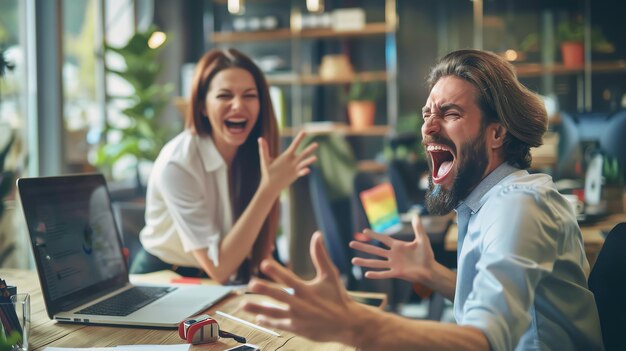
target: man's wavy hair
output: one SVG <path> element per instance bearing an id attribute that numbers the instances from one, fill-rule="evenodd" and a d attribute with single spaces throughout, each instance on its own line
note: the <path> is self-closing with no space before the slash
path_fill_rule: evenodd
<path id="1" fill-rule="evenodd" d="M 504 159 L 510 164 L 525 169 L 530 166 L 532 159 L 530 152 L 530 147 L 539 147 L 542 143 L 542 138 L 547 128 L 547 114 L 543 103 L 537 95 L 530 91 L 518 81 L 513 66 L 501 57 L 489 52 L 474 50 L 458 50 L 450 53 L 443 57 L 432 69 L 427 79 L 427 83 L 431 91 L 439 79 L 448 76 L 454 76 L 464 79 L 476 87 L 478 92 L 477 103 L 482 113 L 482 122 L 483 126 L 493 123 L 501 123 L 508 131 L 503 144 Z"/>

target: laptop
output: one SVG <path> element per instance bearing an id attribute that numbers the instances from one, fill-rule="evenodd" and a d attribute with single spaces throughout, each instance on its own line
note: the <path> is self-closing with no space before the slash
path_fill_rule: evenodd
<path id="1" fill-rule="evenodd" d="M 207 309 L 230 293 L 234 287 L 202 285 L 169 285 L 165 286 L 145 285 L 134 285 L 129 282 L 128 268 L 123 254 L 121 240 L 113 215 L 110 198 L 104 177 L 100 174 L 83 174 L 55 177 L 20 178 L 17 182 L 48 316 L 52 319 L 63 322 L 174 328 L 184 319 Z"/>

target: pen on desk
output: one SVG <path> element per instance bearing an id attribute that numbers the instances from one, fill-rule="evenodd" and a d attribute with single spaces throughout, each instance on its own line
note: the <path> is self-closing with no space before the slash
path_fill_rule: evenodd
<path id="1" fill-rule="evenodd" d="M 226 313 L 218 310 L 216 314 L 221 316 L 232 320 L 243 324 L 248 326 L 259 330 L 270 334 L 276 336 L 280 336 L 280 334 L 276 333 L 276 332 L 260 326 L 250 322 L 241 319 Z"/>

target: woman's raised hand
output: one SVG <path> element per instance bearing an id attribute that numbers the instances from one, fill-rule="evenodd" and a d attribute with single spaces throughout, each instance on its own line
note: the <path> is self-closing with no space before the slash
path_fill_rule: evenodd
<path id="1" fill-rule="evenodd" d="M 309 166 L 317 160 L 316 156 L 312 155 L 318 144 L 314 143 L 308 146 L 298 154 L 296 151 L 307 133 L 300 131 L 294 139 L 291 144 L 284 152 L 274 159 L 271 158 L 267 142 L 262 138 L 258 138 L 261 170 L 261 182 L 260 187 L 264 187 L 279 192 L 293 183 L 297 178 L 309 174 L 310 170 Z"/>

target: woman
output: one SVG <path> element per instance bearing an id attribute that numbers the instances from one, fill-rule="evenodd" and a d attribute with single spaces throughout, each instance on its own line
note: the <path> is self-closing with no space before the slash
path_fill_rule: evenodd
<path id="1" fill-rule="evenodd" d="M 308 166 L 317 160 L 312 154 L 317 145 L 313 143 L 297 155 L 296 150 L 304 137 L 303 133 L 298 134 L 287 150 L 279 156 L 279 135 L 266 81 L 261 71 L 248 57 L 233 49 L 209 51 L 198 62 L 194 78 L 186 129 L 163 148 L 155 163 L 148 185 L 145 226 L 140 235 L 144 250 L 140 252 L 131 267 L 131 273 L 143 273 L 170 268 L 185 276 L 200 276 L 204 274 L 221 283 L 244 283 L 257 272 L 260 261 L 272 254 L 275 235 L 278 225 L 278 198 L 281 191 L 300 177 L 309 173 Z"/>

